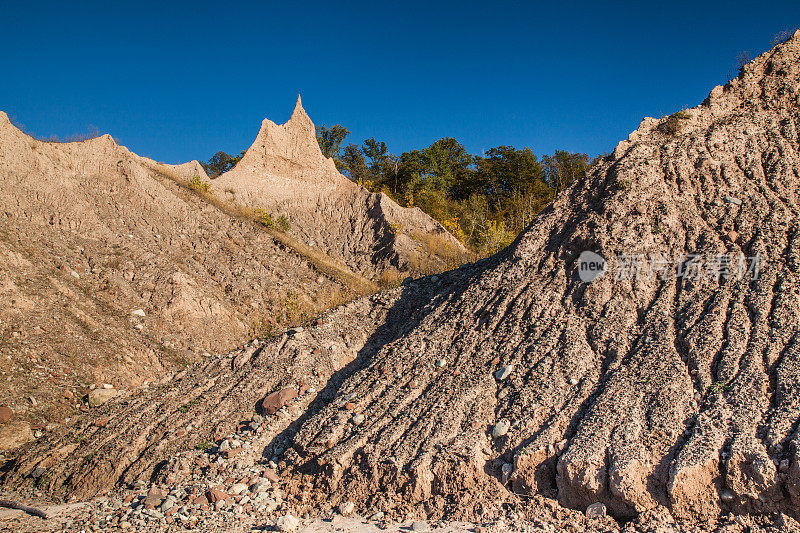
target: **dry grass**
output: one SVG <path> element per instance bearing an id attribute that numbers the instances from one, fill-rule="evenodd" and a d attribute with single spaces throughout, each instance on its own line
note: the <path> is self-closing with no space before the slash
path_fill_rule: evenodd
<path id="1" fill-rule="evenodd" d="M 415 232 L 412 236 L 421 246 L 424 253 L 412 255 L 409 262 L 413 272 L 422 276 L 435 274 L 455 269 L 463 264 L 477 260 L 476 254 L 467 251 L 463 251 L 455 247 L 445 235 L 441 234 Z"/>
<path id="2" fill-rule="evenodd" d="M 16 119 L 16 117 L 9 117 L 10 122 L 18 129 L 30 137 L 40 142 L 53 143 L 62 143 L 81 142 L 97 138 L 102 135 L 98 129 L 94 125 L 89 125 L 87 133 L 78 133 L 65 137 L 61 137 L 54 135 L 47 137 L 38 136 L 26 130 L 25 126 Z M 119 144 L 116 139 L 114 140 Z"/>
<path id="3" fill-rule="evenodd" d="M 400 272 L 400 271 L 393 267 L 389 267 L 381 273 L 378 284 L 381 289 L 391 289 L 400 286 L 403 280 L 408 274 Z"/>
<path id="4" fill-rule="evenodd" d="M 350 270 L 346 265 L 332 258 L 317 248 L 310 247 L 286 233 L 274 228 L 265 228 L 266 231 L 285 246 L 292 249 L 313 264 L 316 270 L 341 282 L 355 293 L 361 295 L 371 294 L 377 291 L 378 287 L 368 279 Z"/>

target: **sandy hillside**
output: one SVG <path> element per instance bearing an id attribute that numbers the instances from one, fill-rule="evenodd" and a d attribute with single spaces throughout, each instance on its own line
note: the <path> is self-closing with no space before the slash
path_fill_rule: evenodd
<path id="1" fill-rule="evenodd" d="M 437 271 L 457 261 L 466 251 L 439 223 L 417 208 L 402 208 L 383 193 L 371 193 L 338 172 L 332 159 L 324 158 L 316 140 L 314 124 L 304 110 L 299 96 L 290 120 L 281 126 L 265 118 L 252 146 L 235 168 L 212 181 L 213 190 L 229 202 L 268 212 L 274 216 L 286 215 L 291 221 L 291 233 L 310 246 L 319 248 L 369 277 L 376 278 L 388 268 L 411 273 L 415 271 Z"/>
<path id="2" fill-rule="evenodd" d="M 299 320 L 300 310 L 311 313 L 340 302 L 352 294 L 343 282 L 320 273 L 311 263 L 264 232 L 256 223 L 227 214 L 178 184 L 205 173 L 198 162 L 167 166 L 135 155 L 107 135 L 83 142 L 65 143 L 40 142 L 21 132 L 0 112 L 0 330 L 0 405 L 14 411 L 14 421 L 0 425 L 0 452 L 71 416 L 91 386 L 107 384 L 118 390 L 156 380 L 212 353 L 231 349 L 277 321 Z"/>
<path id="3" fill-rule="evenodd" d="M 713 90 L 702 104 L 661 119 L 649 119 L 546 209 L 510 247 L 488 260 L 351 303 L 326 314 L 306 328 L 211 359 L 156 389 L 141 390 L 76 419 L 73 425 L 21 449 L 3 468 L 3 490 L 24 499 L 110 497 L 105 526 L 233 528 L 252 520 L 285 525 L 289 514 L 322 518 L 357 513 L 377 520 L 463 519 L 499 529 L 509 522 L 538 530 L 615 531 L 797 531 L 800 508 L 800 400 L 800 284 L 798 246 L 800 183 L 800 37 L 800 33 L 746 65 L 736 79 Z M 588 281 L 586 251 L 606 258 L 606 274 Z"/>

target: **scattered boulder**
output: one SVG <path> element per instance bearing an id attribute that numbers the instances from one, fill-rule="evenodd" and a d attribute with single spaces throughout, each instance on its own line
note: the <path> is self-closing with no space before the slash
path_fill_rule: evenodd
<path id="1" fill-rule="evenodd" d="M 501 437 L 506 435 L 510 429 L 511 425 L 510 421 L 504 418 L 499 421 L 493 428 L 492 433 L 493 437 Z"/>
<path id="2" fill-rule="evenodd" d="M 98 388 L 100 389 L 95 389 L 89 392 L 88 397 L 88 402 L 91 407 L 96 407 L 104 404 L 116 396 L 118 392 L 114 389 Z"/>
<path id="3" fill-rule="evenodd" d="M 266 415 L 272 415 L 286 405 L 298 395 L 297 391 L 292 387 L 286 387 L 278 391 L 272 393 L 265 397 L 261 404 L 263 413 Z"/>
<path id="4" fill-rule="evenodd" d="M 606 507 L 602 502 L 597 502 L 588 506 L 585 513 L 586 517 L 596 519 L 605 517 L 607 513 Z"/>
<path id="5" fill-rule="evenodd" d="M 14 420 L 0 426 L 0 451 L 9 451 L 36 439 L 35 438 L 29 423 L 20 420 Z"/>
<path id="6" fill-rule="evenodd" d="M 354 512 L 355 508 L 355 504 L 350 501 L 345 501 L 340 504 L 338 508 L 341 515 L 345 516 L 349 516 Z"/>
<path id="7" fill-rule="evenodd" d="M 280 517 L 276 520 L 275 527 L 278 531 L 287 532 L 295 531 L 299 526 L 300 522 L 299 519 L 290 514 L 285 515 Z"/>

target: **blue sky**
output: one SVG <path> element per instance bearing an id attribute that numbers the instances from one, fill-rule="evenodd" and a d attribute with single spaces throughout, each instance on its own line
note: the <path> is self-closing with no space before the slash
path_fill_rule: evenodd
<path id="1" fill-rule="evenodd" d="M 264 116 L 280 123 L 288 119 L 298 92 L 314 122 L 347 126 L 355 143 L 372 136 L 387 143 L 393 153 L 426 146 L 445 135 L 458 138 L 473 154 L 497 145 L 527 146 L 540 155 L 558 148 L 595 154 L 609 151 L 646 116 L 660 116 L 701 102 L 713 86 L 726 82 L 741 51 L 755 55 L 769 48 L 775 33 L 800 26 L 800 2 L 641 2 L 558 2 L 543 6 L 530 2 L 251 2 L 161 2 L 35 2 L 4 2 L 0 12 L 0 108 L 38 136 L 65 135 L 88 131 L 90 125 L 111 134 L 135 152 L 166 162 L 206 159 L 218 149 L 235 153 L 250 146 Z"/>

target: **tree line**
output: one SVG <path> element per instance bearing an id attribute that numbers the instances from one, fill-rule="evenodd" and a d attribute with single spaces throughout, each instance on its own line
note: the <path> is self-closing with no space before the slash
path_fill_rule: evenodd
<path id="1" fill-rule="evenodd" d="M 360 145 L 343 143 L 350 132 L 339 124 L 329 127 L 322 124 L 317 127 L 317 138 L 324 155 L 333 159 L 340 172 L 371 191 L 385 193 L 404 207 L 418 207 L 441 223 L 464 244 L 481 255 L 491 254 L 510 243 L 553 198 L 587 170 L 591 163 L 589 155 L 561 150 L 539 158 L 528 148 L 519 149 L 512 146 L 497 146 L 480 155 L 472 155 L 455 138 L 443 138 L 420 150 L 413 150 L 397 155 L 390 152 L 385 142 L 369 138 Z"/>

